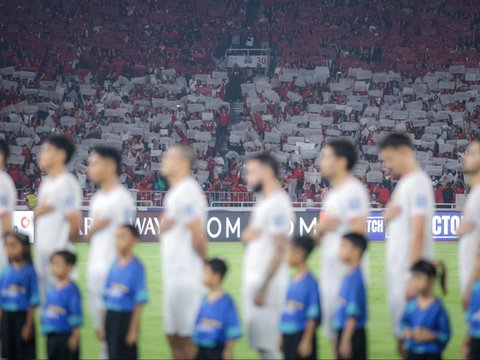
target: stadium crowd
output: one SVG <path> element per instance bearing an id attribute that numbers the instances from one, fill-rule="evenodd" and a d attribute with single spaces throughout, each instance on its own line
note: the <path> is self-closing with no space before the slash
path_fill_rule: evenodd
<path id="1" fill-rule="evenodd" d="M 9 171 L 18 189 L 29 193 L 36 190 L 42 174 L 35 161 L 41 141 L 53 131 L 66 134 L 75 139 L 79 149 L 72 167 L 86 192 L 94 188 L 86 178 L 86 161 L 93 145 L 107 144 L 121 150 L 124 160 L 121 178 L 126 185 L 139 191 L 139 198 L 160 204 L 163 198 L 152 193 L 167 191 L 166 181 L 158 174 L 160 159 L 167 146 L 174 143 L 192 144 L 198 154 L 196 176 L 207 191 L 238 193 L 227 200 L 249 200 L 240 172 L 245 156 L 269 148 L 283 165 L 282 183 L 295 201 L 321 202 L 329 186 L 314 164 L 320 148 L 330 137 L 351 136 L 361 150 L 361 160 L 354 173 L 368 183 L 372 201 L 385 204 L 397 180 L 379 165 L 376 143 L 392 129 L 408 131 L 415 140 L 417 155 L 436 184 L 436 202 L 454 203 L 456 194 L 465 192 L 458 158 L 471 138 L 479 134 L 478 84 L 480 80 L 478 31 L 480 15 L 469 10 L 470 1 L 450 3 L 441 8 L 432 2 L 409 2 L 329 1 L 265 1 L 259 6 L 256 2 L 212 0 L 206 3 L 183 1 L 115 3 L 44 1 L 31 4 L 23 1 L 9 4 L 3 9 L 2 34 L 0 41 L 0 131 L 12 145 Z M 263 68 L 226 68 L 225 50 L 229 47 L 272 48 L 271 72 L 265 74 Z M 230 108 L 234 101 L 244 102 L 243 111 L 237 115 Z M 48 20 L 37 18 L 46 11 L 51 14 Z"/>

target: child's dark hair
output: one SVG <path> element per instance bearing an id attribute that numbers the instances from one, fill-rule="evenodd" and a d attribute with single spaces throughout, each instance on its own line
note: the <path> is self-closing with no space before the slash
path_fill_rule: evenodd
<path id="1" fill-rule="evenodd" d="M 25 262 L 29 264 L 33 264 L 31 253 L 31 249 L 29 236 L 26 234 L 15 231 L 9 231 L 4 234 L 4 239 L 11 237 L 15 239 L 22 245 L 23 249 L 22 257 Z"/>
<path id="2" fill-rule="evenodd" d="M 446 295 L 447 291 L 446 284 L 446 277 L 447 273 L 446 271 L 446 267 L 443 261 L 432 262 L 427 260 L 421 259 L 414 264 L 410 269 L 412 273 L 421 273 L 426 275 L 430 278 L 436 278 L 438 277 L 442 291 L 443 295 Z"/>
<path id="3" fill-rule="evenodd" d="M 364 235 L 357 233 L 348 233 L 343 236 L 343 239 L 349 241 L 352 245 L 360 250 L 362 255 L 365 252 L 368 247 L 368 241 Z"/>
<path id="4" fill-rule="evenodd" d="M 58 256 L 62 258 L 65 262 L 67 264 L 72 266 L 76 265 L 77 260 L 77 256 L 73 252 L 66 250 L 62 250 L 54 253 L 52 255 L 50 259 L 51 260 L 56 256 Z"/>
<path id="5" fill-rule="evenodd" d="M 305 260 L 307 259 L 313 250 L 315 246 L 314 240 L 311 237 L 307 235 L 302 235 L 304 236 L 295 236 L 292 241 L 292 246 L 303 251 Z"/>
<path id="6" fill-rule="evenodd" d="M 140 233 L 136 226 L 129 224 L 124 224 L 120 227 L 127 229 L 135 239 L 140 239 Z"/>
<path id="7" fill-rule="evenodd" d="M 225 262 L 225 261 L 220 258 L 216 257 L 209 259 L 206 261 L 206 265 L 210 267 L 214 273 L 219 274 L 221 279 L 223 279 L 226 274 L 228 270 L 228 268 Z"/>

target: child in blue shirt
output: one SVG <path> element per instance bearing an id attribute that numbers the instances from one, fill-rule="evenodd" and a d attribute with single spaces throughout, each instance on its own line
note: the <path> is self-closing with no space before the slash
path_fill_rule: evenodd
<path id="1" fill-rule="evenodd" d="M 367 359 L 367 340 L 365 328 L 368 316 L 367 309 L 367 295 L 365 285 L 364 276 L 361 267 L 362 257 L 368 246 L 368 241 L 362 234 L 350 233 L 343 236 L 340 251 L 340 259 L 348 265 L 349 271 L 342 282 L 339 294 L 339 302 L 334 319 L 333 327 L 337 332 L 337 336 L 336 353 L 337 359 Z"/>
<path id="2" fill-rule="evenodd" d="M 463 353 L 465 359 L 480 359 L 480 277 L 473 283 L 472 287 L 470 300 L 466 320 L 467 318 L 468 330 L 464 342 L 464 348 Z"/>
<path id="3" fill-rule="evenodd" d="M 39 303 L 38 285 L 37 276 L 32 263 L 29 238 L 28 236 L 17 232 L 9 232 L 4 235 L 5 243 L 5 247 L 9 263 L 3 270 L 0 279 L 0 307 L 2 311 L 1 318 L 1 350 L 3 359 L 36 359 L 36 349 L 34 319 L 34 312 Z"/>
<path id="4" fill-rule="evenodd" d="M 296 269 L 295 275 L 291 280 L 288 287 L 285 303 L 280 322 L 279 328 L 282 338 L 282 349 L 285 359 L 317 359 L 317 353 L 316 330 L 321 322 L 320 299 L 317 281 L 308 268 L 307 260 L 315 245 L 313 239 L 307 236 L 298 236 L 293 239 L 288 248 L 287 257 L 290 266 Z"/>
<path id="5" fill-rule="evenodd" d="M 234 301 L 231 296 L 224 292 L 222 288 L 222 281 L 227 271 L 227 266 L 223 260 L 218 258 L 212 258 L 206 262 L 203 275 L 203 282 L 208 288 L 210 292 L 203 300 L 196 319 L 194 330 L 192 338 L 198 348 L 196 359 L 201 360 L 233 359 L 233 349 L 234 341 L 242 336 L 242 331 L 239 318 Z"/>
<path id="6" fill-rule="evenodd" d="M 109 359 L 137 359 L 138 354 L 137 350 L 142 306 L 148 302 L 145 269 L 141 262 L 133 253 L 133 248 L 140 238 L 138 230 L 133 225 L 122 225 L 117 229 L 116 246 L 118 257 L 112 265 L 105 284 L 103 297 L 105 304 L 106 313 L 104 330 L 107 344 Z"/>
<path id="7" fill-rule="evenodd" d="M 81 303 L 81 294 L 79 288 L 74 282 L 70 280 L 70 275 L 76 263 L 77 259 L 76 255 L 69 251 L 63 250 L 54 253 L 51 257 L 51 272 L 55 279 L 55 284 L 49 287 L 46 293 L 45 302 L 42 306 L 41 317 L 42 333 L 47 337 L 47 353 L 48 359 L 58 359 L 75 360 L 79 359 L 80 328 L 83 322 Z"/>
<path id="8" fill-rule="evenodd" d="M 412 266 L 411 270 L 412 274 L 412 285 L 417 296 L 411 299 L 407 304 L 401 320 L 401 325 L 403 333 L 404 347 L 407 359 L 441 359 L 441 355 L 451 337 L 449 317 L 442 303 L 434 294 L 434 287 L 437 276 L 437 269 L 435 265 L 428 261 L 424 260 L 420 260 Z M 437 266 L 441 271 L 439 275 L 441 285 L 443 293 L 446 294 L 445 281 L 445 266 L 440 262 Z"/>

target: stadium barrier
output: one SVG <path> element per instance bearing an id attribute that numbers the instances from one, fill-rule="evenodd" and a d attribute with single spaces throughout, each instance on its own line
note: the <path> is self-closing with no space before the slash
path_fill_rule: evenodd
<path id="1" fill-rule="evenodd" d="M 232 242 L 239 241 L 241 230 L 247 225 L 250 214 L 252 208 L 210 208 L 208 213 L 207 230 L 209 241 L 226 242 Z M 437 210 L 432 219 L 432 233 L 436 241 L 457 241 L 456 231 L 461 219 L 461 211 L 451 211 Z M 143 242 L 158 242 L 161 208 L 138 210 L 135 223 L 141 234 Z M 313 230 L 318 220 L 319 209 L 296 209 L 295 213 L 297 218 L 295 224 L 291 224 L 291 231 L 296 234 L 306 234 Z M 372 210 L 367 220 L 368 239 L 372 241 L 384 241 L 388 236 L 385 223 L 381 211 Z M 14 226 L 19 230 L 27 233 L 34 241 L 34 230 L 33 211 L 15 211 L 14 218 Z M 92 222 L 87 211 L 82 211 L 83 216 L 80 230 L 81 234 L 80 241 L 84 241 Z"/>

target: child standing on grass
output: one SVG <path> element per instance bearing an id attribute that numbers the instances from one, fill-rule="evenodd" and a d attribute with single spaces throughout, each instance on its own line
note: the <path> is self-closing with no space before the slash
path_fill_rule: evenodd
<path id="1" fill-rule="evenodd" d="M 139 335 L 142 306 L 147 303 L 148 299 L 144 266 L 132 251 L 140 237 L 138 230 L 133 225 L 122 225 L 117 229 L 116 245 L 118 257 L 114 262 L 108 275 L 104 290 L 104 299 L 106 312 L 104 330 L 104 335 L 107 343 L 109 359 L 138 359 L 137 346 Z"/>
<path id="2" fill-rule="evenodd" d="M 468 310 L 467 315 L 467 319 L 468 331 L 465 337 L 462 354 L 464 359 L 480 359 L 480 278 L 477 278 L 472 287 L 470 301 Z"/>
<path id="3" fill-rule="evenodd" d="M 54 253 L 51 257 L 51 272 L 56 282 L 47 289 L 45 302 L 42 306 L 41 322 L 42 328 L 42 333 L 46 336 L 47 342 L 47 355 L 49 360 L 54 359 L 76 360 L 79 359 L 80 328 L 83 322 L 81 303 L 81 294 L 79 288 L 74 282 L 70 280 L 70 275 L 76 263 L 77 259 L 75 254 L 67 250 L 63 250 Z"/>
<path id="4" fill-rule="evenodd" d="M 1 350 L 3 359 L 36 359 L 36 351 L 34 317 L 35 307 L 39 305 L 38 282 L 36 273 L 32 264 L 29 237 L 23 234 L 15 232 L 9 232 L 5 234 L 5 246 L 9 264 L 4 268 L 0 277 L 1 334 Z"/>
<path id="5" fill-rule="evenodd" d="M 294 237 L 288 248 L 287 257 L 290 266 L 296 269 L 295 274 L 288 287 L 284 308 L 279 327 L 281 338 L 282 349 L 285 359 L 317 359 L 317 351 L 316 330 L 321 321 L 320 299 L 317 281 L 308 268 L 307 260 L 315 245 L 313 239 L 307 236 Z"/>
<path id="6" fill-rule="evenodd" d="M 439 270 L 439 277 L 442 290 L 445 295 L 447 286 L 445 286 L 446 276 L 445 266 L 441 262 L 436 266 L 431 262 L 424 260 L 420 260 L 412 266 L 411 270 L 412 274 L 412 285 L 415 291 L 418 295 L 408 302 L 401 321 L 401 325 L 403 332 L 404 347 L 406 358 L 411 360 L 420 359 L 425 359 L 430 360 L 441 359 L 443 350 L 444 350 L 450 338 L 451 334 L 448 314 L 441 301 L 434 295 L 434 287 L 437 276 L 437 267 Z"/>
<path id="7" fill-rule="evenodd" d="M 233 359 L 233 349 L 234 341 L 238 339 L 242 336 L 242 331 L 238 314 L 235 304 L 231 296 L 224 292 L 222 285 L 222 281 L 227 271 L 227 266 L 223 260 L 219 258 L 212 258 L 205 263 L 203 275 L 203 284 L 208 287 L 210 292 L 203 300 L 197 316 L 192 339 L 198 348 L 196 359 L 201 360 Z"/>
<path id="8" fill-rule="evenodd" d="M 335 317 L 333 326 L 337 333 L 336 353 L 337 359 L 367 359 L 367 339 L 365 327 L 367 322 L 367 295 L 365 285 L 364 276 L 361 266 L 362 257 L 368 246 L 368 241 L 362 234 L 350 233 L 343 236 L 340 251 L 340 259 L 349 266 L 349 272 L 343 279 L 339 294 L 339 302 Z"/>

